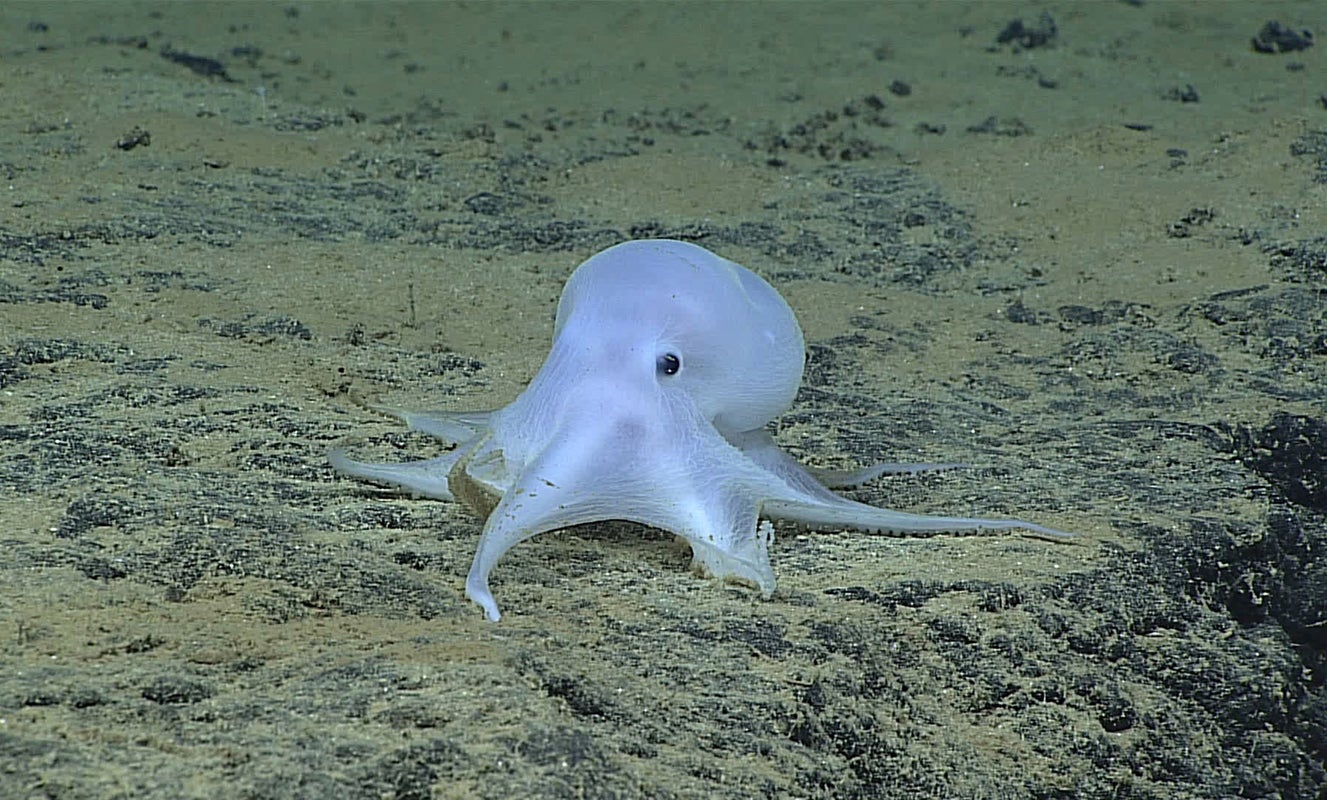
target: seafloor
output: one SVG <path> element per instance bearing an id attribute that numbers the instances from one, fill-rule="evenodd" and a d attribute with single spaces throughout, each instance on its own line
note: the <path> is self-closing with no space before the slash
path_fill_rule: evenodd
<path id="1" fill-rule="evenodd" d="M 0 9 L 0 796 L 7 798 L 1313 798 L 1327 785 L 1327 45 L 1308 46 L 1327 20 L 1322 3 L 1134 3 L 644 4 L 4 3 Z M 374 402 L 409 408 L 488 409 L 511 400 L 542 362 L 562 281 L 590 253 L 630 237 L 690 239 L 758 271 L 785 294 L 808 334 L 807 381 L 776 437 L 804 461 L 830 467 L 877 461 L 968 461 L 971 469 L 882 480 L 853 496 L 910 512 L 1021 516 L 1081 534 L 1072 545 L 1013 536 L 901 539 L 778 528 L 772 559 L 781 585 L 773 599 L 689 574 L 687 551 L 660 532 L 616 522 L 541 536 L 510 551 L 493 575 L 505 619 L 489 625 L 461 591 L 480 526 L 461 506 L 412 498 L 334 475 L 325 453 L 347 441 L 362 458 L 429 457 L 437 446 L 364 409 Z"/>

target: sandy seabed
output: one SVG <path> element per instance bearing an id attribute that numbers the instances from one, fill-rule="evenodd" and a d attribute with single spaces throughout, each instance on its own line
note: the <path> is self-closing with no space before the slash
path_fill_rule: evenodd
<path id="1" fill-rule="evenodd" d="M 0 10 L 0 796 L 7 798 L 1117 798 L 1318 797 L 1327 785 L 1327 82 L 1327 49 L 1301 46 L 1327 19 L 1315 3 L 201 4 L 6 2 Z M 1072 545 L 1013 536 L 904 539 L 777 528 L 774 598 L 690 574 L 686 549 L 661 532 L 615 522 L 541 536 L 510 551 L 492 576 L 505 619 L 487 624 L 461 588 L 481 524 L 462 508 L 343 479 L 326 464 L 328 448 L 349 442 L 361 458 L 427 458 L 439 445 L 365 409 L 366 404 L 461 410 L 505 405 L 540 366 L 562 282 L 587 255 L 626 238 L 692 240 L 761 273 L 787 297 L 808 334 L 807 380 L 776 438 L 805 462 L 834 468 L 876 461 L 965 461 L 970 469 L 883 479 L 852 494 L 866 502 L 922 513 L 1019 516 L 1080 534 Z"/>

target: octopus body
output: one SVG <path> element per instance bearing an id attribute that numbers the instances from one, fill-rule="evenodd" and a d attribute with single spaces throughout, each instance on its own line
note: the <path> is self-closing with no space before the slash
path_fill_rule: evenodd
<path id="1" fill-rule="evenodd" d="M 777 585 L 768 554 L 773 534 L 768 518 L 791 520 L 810 528 L 852 529 L 901 535 L 1017 529 L 1053 539 L 1071 535 L 1023 520 L 918 515 L 862 504 L 835 494 L 827 486 L 854 485 L 883 474 L 943 465 L 882 464 L 849 473 L 812 472 L 781 451 L 765 427 L 789 407 L 803 378 L 804 340 L 795 316 L 778 292 L 755 273 L 696 245 L 670 240 L 637 240 L 615 245 L 589 258 L 570 276 L 559 302 L 550 354 L 530 384 L 514 401 L 499 410 L 472 412 L 396 412 L 409 426 L 456 445 L 451 451 L 430 460 L 390 464 L 353 461 L 337 450 L 330 457 L 335 468 L 354 477 L 396 485 L 426 497 L 462 501 L 486 520 L 466 582 L 466 594 L 494 622 L 501 616 L 489 585 L 490 573 L 506 550 L 540 533 L 596 521 L 623 519 L 670 531 L 684 538 L 692 548 L 694 566 L 709 575 L 751 583 L 768 597 Z"/>

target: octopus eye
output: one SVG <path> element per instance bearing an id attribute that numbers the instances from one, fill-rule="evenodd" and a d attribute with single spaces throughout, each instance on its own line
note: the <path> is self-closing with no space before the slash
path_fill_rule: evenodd
<path id="1" fill-rule="evenodd" d="M 661 375 L 671 376 L 679 372 L 681 368 L 681 363 L 680 359 L 676 354 L 670 353 L 666 353 L 659 356 L 656 361 L 656 370 Z"/>

